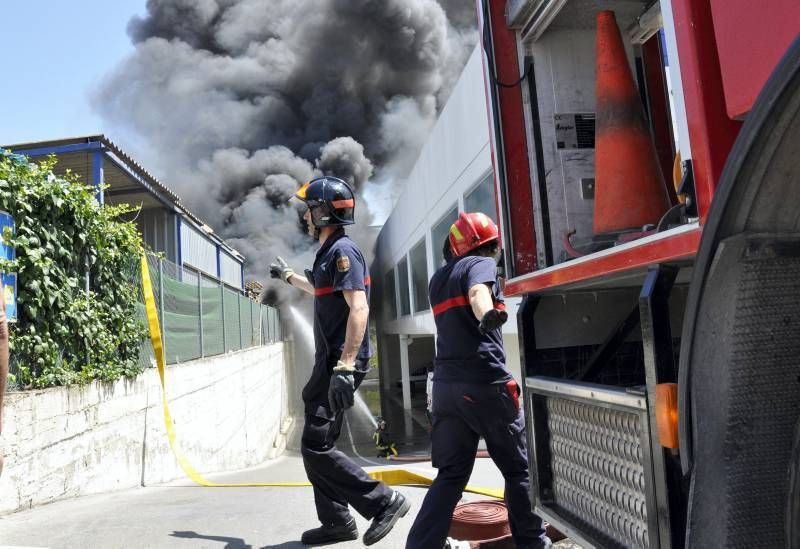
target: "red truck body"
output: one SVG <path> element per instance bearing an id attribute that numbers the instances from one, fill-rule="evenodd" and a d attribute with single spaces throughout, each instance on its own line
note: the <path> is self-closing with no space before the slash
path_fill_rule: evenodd
<path id="1" fill-rule="evenodd" d="M 506 295 L 523 297 L 518 318 L 532 469 L 538 512 L 588 547 L 781 546 L 800 542 L 800 511 L 793 511 L 792 498 L 800 499 L 800 481 L 793 485 L 800 438 L 790 427 L 800 424 L 800 389 L 782 393 L 797 368 L 748 336 L 755 329 L 776 335 L 779 314 L 787 323 L 796 310 L 766 306 L 757 320 L 743 312 L 752 289 L 741 266 L 751 257 L 743 252 L 722 274 L 711 267 L 725 263 L 724 239 L 745 238 L 745 250 L 769 249 L 773 260 L 794 246 L 800 195 L 790 182 L 800 180 L 800 164 L 786 148 L 800 123 L 792 114 L 800 96 L 800 3 L 792 0 L 664 0 L 657 2 L 601 0 L 477 0 L 496 187 L 497 207 L 505 249 Z M 594 130 L 593 19 L 599 10 L 615 11 L 646 112 L 663 175 L 685 197 L 657 225 L 607 243 L 591 233 L 594 140 L 563 134 L 581 123 Z M 760 473 L 748 475 L 748 450 L 738 462 L 731 436 L 751 420 L 776 447 Z M 773 368 L 775 384 L 759 393 L 747 388 L 747 368 L 735 368 L 741 354 L 765 353 L 765 378 Z M 663 443 L 665 394 L 678 395 L 680 444 L 667 449 Z M 774 282 L 775 274 L 759 278 L 756 290 L 800 302 L 800 285 Z M 771 520 L 771 534 L 750 539 L 737 530 L 734 515 Z M 737 410 L 732 401 L 775 402 L 784 411 L 772 417 Z M 715 459 L 730 463 L 721 477 L 706 465 Z M 793 263 L 782 262 L 776 270 L 793 281 Z M 724 415 L 702 411 L 713 401 Z M 780 343 L 794 349 L 794 336 Z M 718 505 L 717 526 L 710 522 Z"/>

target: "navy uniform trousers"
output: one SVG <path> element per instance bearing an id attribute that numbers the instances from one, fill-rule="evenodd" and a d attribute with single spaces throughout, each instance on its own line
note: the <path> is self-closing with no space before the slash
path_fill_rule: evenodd
<path id="1" fill-rule="evenodd" d="M 514 540 L 519 548 L 537 548 L 542 546 L 541 538 L 544 534 L 541 519 L 533 513 L 529 495 L 529 476 L 523 415 L 519 407 L 516 386 L 434 381 L 433 388 L 432 462 L 438 474 L 427 494 L 407 540 L 406 549 L 438 549 L 443 547 L 451 524 L 452 515 L 472 472 L 480 437 L 484 438 L 489 454 L 505 479 L 505 501 L 508 508 L 510 526 Z"/>
<path id="2" fill-rule="evenodd" d="M 344 416 L 342 411 L 333 415 L 326 400 L 322 401 L 322 394 L 327 399 L 328 376 L 312 376 L 311 384 L 315 383 L 319 385 L 318 390 L 307 391 L 315 394 L 316 398 L 306 402 L 305 422 L 301 442 L 301 452 L 307 476 L 313 487 L 316 508 L 319 521 L 326 525 L 344 525 L 351 519 L 348 504 L 364 517 L 370 519 L 379 513 L 390 501 L 393 491 L 383 483 L 373 479 L 369 476 L 345 454 L 337 449 L 335 444 L 340 434 Z M 364 373 L 356 373 L 355 378 L 355 387 L 359 386 L 364 377 Z"/>

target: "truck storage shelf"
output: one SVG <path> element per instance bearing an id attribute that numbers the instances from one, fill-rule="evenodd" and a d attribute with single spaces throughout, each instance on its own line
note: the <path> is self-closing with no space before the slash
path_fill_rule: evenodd
<path id="1" fill-rule="evenodd" d="M 508 296 L 517 296 L 525 294 L 576 288 L 586 288 L 599 285 L 609 286 L 627 286 L 625 279 L 639 279 L 650 265 L 666 263 L 688 262 L 695 256 L 699 245 L 702 229 L 699 223 L 695 222 L 566 262 L 507 280 L 503 292 Z"/>

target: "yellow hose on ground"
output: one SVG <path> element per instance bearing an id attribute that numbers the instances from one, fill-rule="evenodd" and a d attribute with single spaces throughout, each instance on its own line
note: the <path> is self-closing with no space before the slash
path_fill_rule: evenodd
<path id="1" fill-rule="evenodd" d="M 165 426 L 170 446 L 179 465 L 188 478 L 199 485 L 207 487 L 308 487 L 312 485 L 307 481 L 250 483 L 218 483 L 207 480 L 191 463 L 178 444 L 174 423 L 168 406 L 165 376 L 165 361 L 157 310 L 147 260 L 143 254 L 141 262 L 142 285 L 150 335 L 160 380 Z M 371 477 L 391 485 L 413 485 L 430 486 L 434 479 L 430 477 L 401 469 L 374 470 L 368 473 Z M 487 488 L 467 486 L 464 491 L 502 499 L 504 491 L 502 488 Z"/>

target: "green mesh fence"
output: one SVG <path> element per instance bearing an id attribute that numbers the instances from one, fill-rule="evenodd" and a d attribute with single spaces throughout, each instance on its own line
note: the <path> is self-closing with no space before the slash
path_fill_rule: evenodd
<path id="1" fill-rule="evenodd" d="M 269 332 L 269 339 L 270 343 L 278 340 L 278 324 L 276 321 L 277 316 L 274 311 L 269 311 L 269 318 L 268 316 L 269 324 L 268 328 Z"/>
<path id="2" fill-rule="evenodd" d="M 142 368 L 147 368 L 155 365 L 155 360 L 152 346 L 149 339 L 145 339 L 140 345 L 139 356 L 139 363 Z M 146 327 L 148 322 L 147 319 L 145 307 L 143 303 L 138 303 L 136 308 L 138 318 Z"/>
<path id="3" fill-rule="evenodd" d="M 250 311 L 251 315 L 251 322 L 253 334 L 254 345 L 262 345 L 262 338 L 261 327 L 258 314 L 259 306 L 255 303 L 251 301 L 251 307 Z"/>
<path id="4" fill-rule="evenodd" d="M 265 339 L 265 344 L 272 343 L 273 333 L 270 328 L 270 321 L 271 317 L 270 315 L 271 311 L 268 309 L 263 312 L 260 319 L 261 325 L 261 330 L 264 335 Z"/>
<path id="5" fill-rule="evenodd" d="M 165 352 L 168 363 L 183 362 L 201 357 L 199 330 L 200 316 L 198 290 L 197 286 L 186 284 L 178 280 L 165 276 L 163 284 L 165 310 L 164 314 Z"/>
<path id="6" fill-rule="evenodd" d="M 224 322 L 225 324 L 225 351 L 238 350 L 242 349 L 241 327 L 239 319 L 239 302 L 237 293 L 226 288 L 223 293 Z"/>
<path id="7" fill-rule="evenodd" d="M 280 341 L 276 320 L 279 315 L 276 309 L 262 305 L 206 276 L 182 268 L 170 262 L 149 256 L 148 263 L 161 329 L 167 364 L 171 364 Z M 147 340 L 142 343 L 140 354 L 140 364 L 146 368 L 155 364 L 151 343 Z M 137 306 L 137 314 L 144 324 L 148 323 L 143 303 Z"/>
<path id="8" fill-rule="evenodd" d="M 250 310 L 252 301 L 245 296 L 239 296 L 240 306 L 240 320 L 241 324 L 243 348 L 248 348 L 255 345 L 252 326 L 252 315 Z"/>
<path id="9" fill-rule="evenodd" d="M 210 356 L 223 353 L 225 349 L 224 344 L 223 322 L 222 309 L 222 289 L 219 286 L 215 287 L 201 287 L 202 302 L 203 342 L 204 356 Z"/>
<path id="10" fill-rule="evenodd" d="M 276 336 L 277 332 L 274 311 L 270 310 L 267 316 L 267 330 L 269 334 L 269 343 L 276 341 Z"/>

